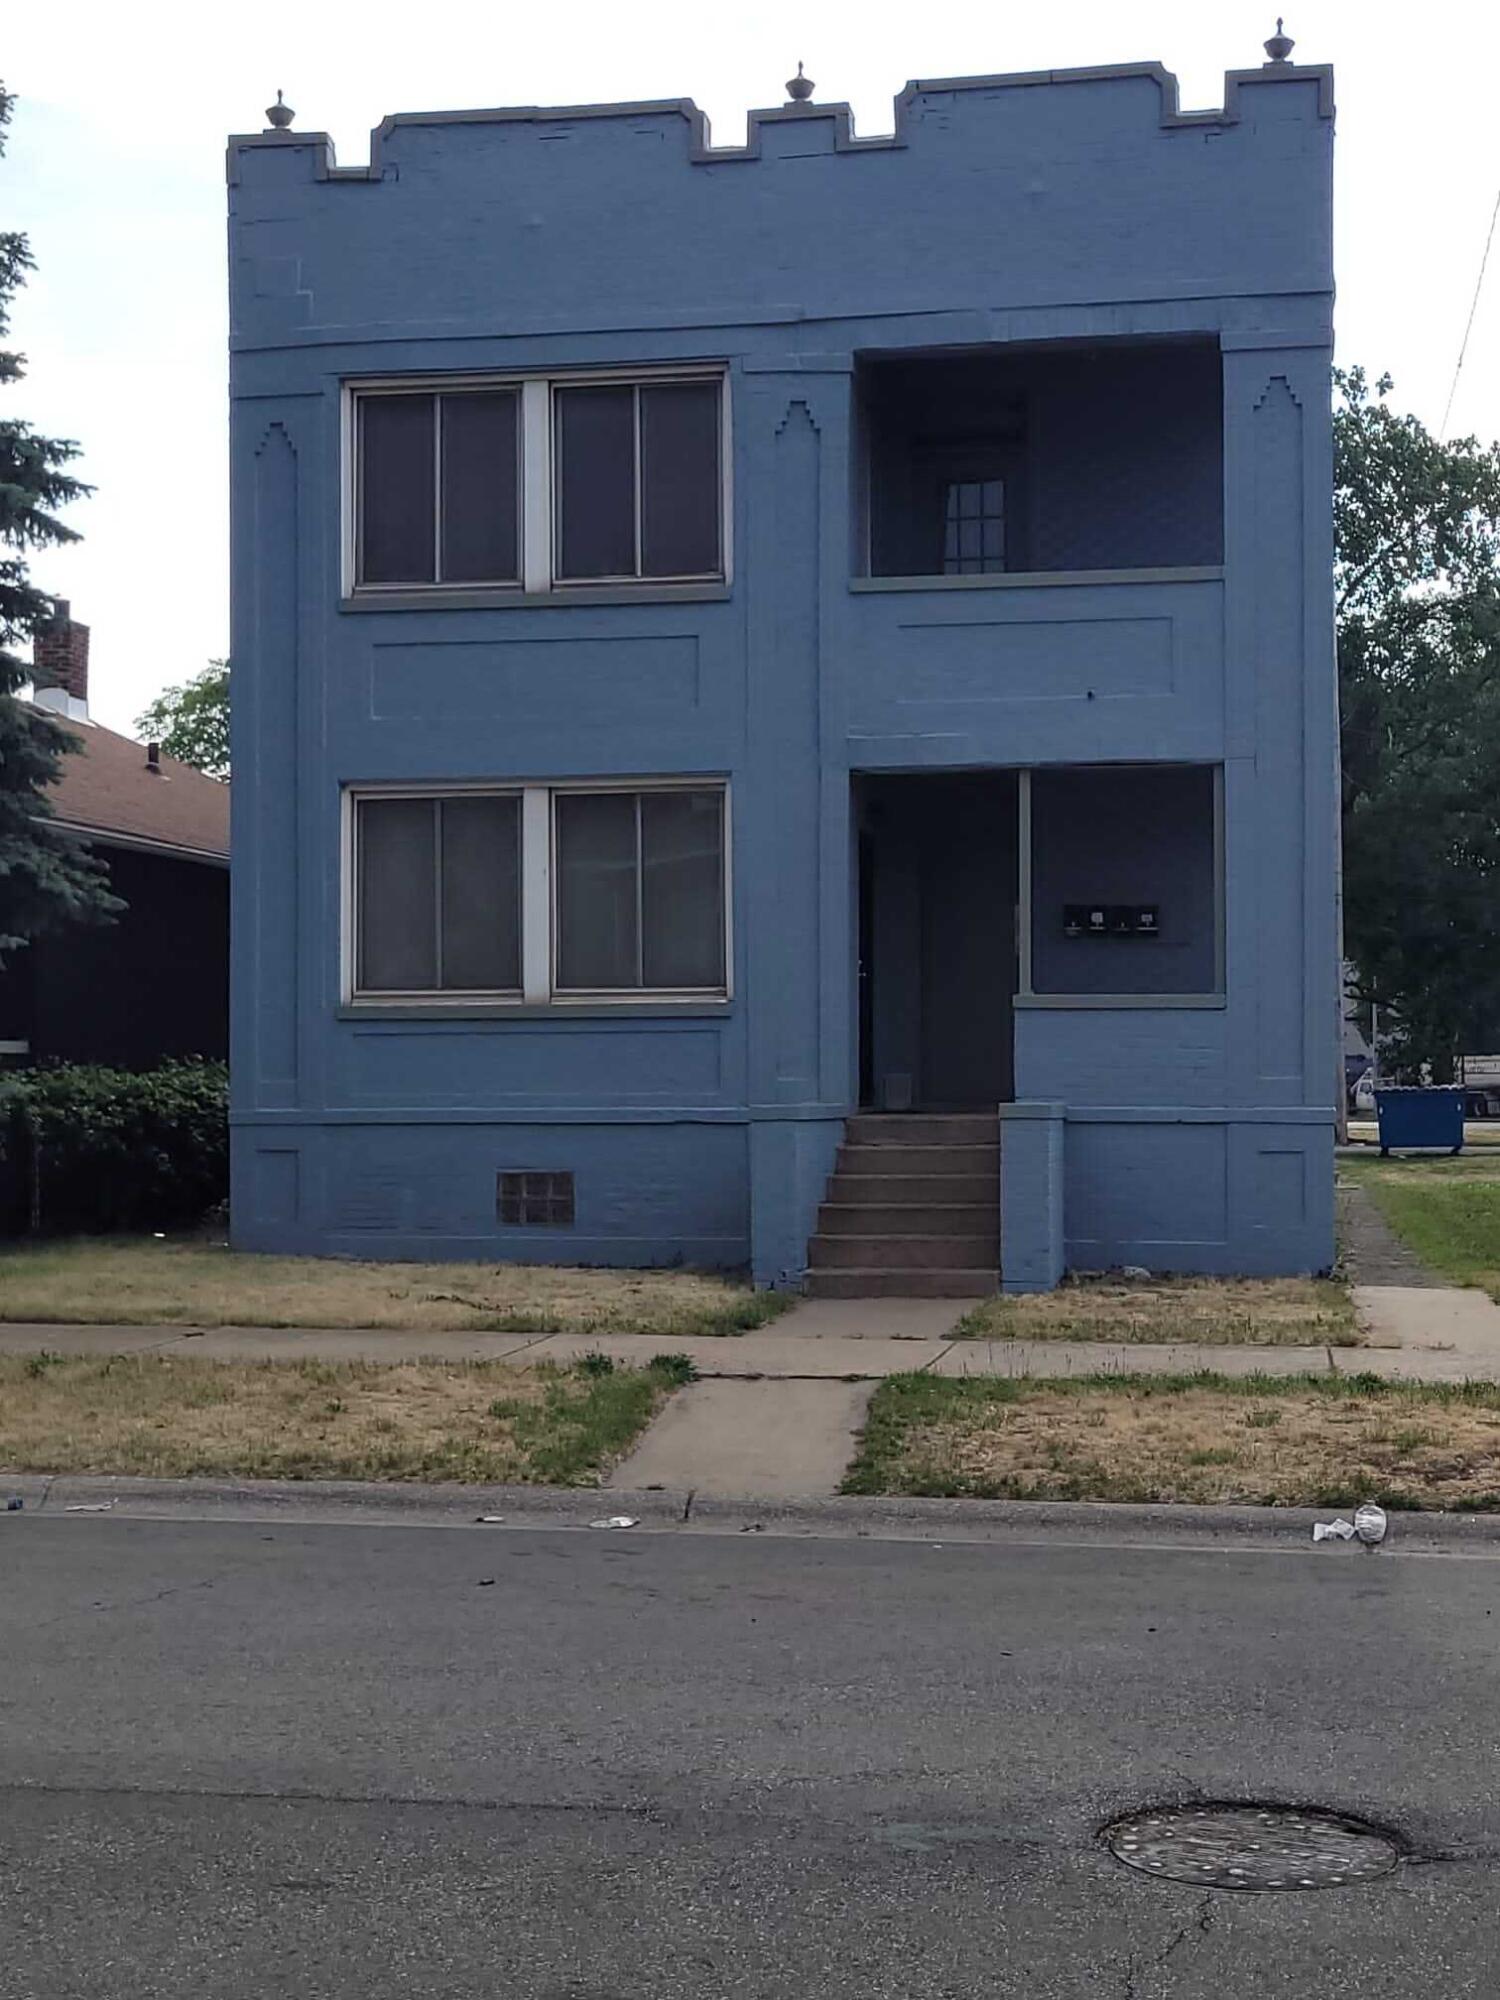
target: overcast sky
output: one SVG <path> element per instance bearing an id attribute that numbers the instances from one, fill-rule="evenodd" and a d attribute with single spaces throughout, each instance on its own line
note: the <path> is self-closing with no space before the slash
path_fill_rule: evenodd
<path id="1" fill-rule="evenodd" d="M 84 444 L 81 472 L 98 491 L 71 516 L 87 539 L 75 549 L 36 557 L 32 575 L 93 628 L 91 704 L 98 719 L 124 729 L 162 686 L 185 678 L 228 649 L 223 146 L 226 133 L 257 130 L 279 86 L 305 129 L 332 132 L 341 164 L 365 161 L 370 128 L 390 111 L 691 96 L 709 113 L 718 143 L 742 141 L 747 107 L 777 104 L 799 57 L 825 100 L 848 99 L 862 133 L 890 130 L 892 98 L 907 79 L 1156 59 L 1178 74 L 1188 109 L 1220 104 L 1224 70 L 1257 64 L 1275 17 L 1245 0 L 1078 0 L 917 10 L 880 0 L 766 0 L 750 8 L 645 0 L 630 8 L 580 0 L 561 14 L 450 0 L 404 1 L 262 0 L 231 15 L 196 0 L 73 0 L 65 6 L 8 9 L 0 60 L 17 104 L 0 176 L 0 226 L 29 230 L 39 269 L 16 303 L 12 343 L 29 354 L 29 379 L 5 393 L 3 409 Z M 1337 324 L 1340 357 L 1396 376 L 1396 400 L 1436 427 L 1442 416 L 1500 172 L 1494 90 L 1500 67 L 1500 8 L 1471 0 L 1291 0 L 1297 60 L 1334 62 L 1338 105 Z M 1449 429 L 1500 437 L 1500 246 L 1496 247 Z"/>

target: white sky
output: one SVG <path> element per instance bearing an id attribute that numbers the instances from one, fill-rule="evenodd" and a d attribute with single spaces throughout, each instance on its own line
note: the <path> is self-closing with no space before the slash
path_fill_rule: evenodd
<path id="1" fill-rule="evenodd" d="M 742 140 L 747 107 L 777 104 L 800 57 L 824 101 L 847 98 L 864 133 L 890 129 L 892 99 L 906 79 L 1157 59 L 1179 75 L 1187 108 L 1220 104 L 1224 69 L 1256 65 L 1281 3 L 1301 60 L 1334 62 L 1338 105 L 1339 357 L 1396 376 L 1396 399 L 1434 426 L 1440 421 L 1500 172 L 1494 92 L 1500 69 L 1500 9 L 1474 0 L 1155 0 L 1055 0 L 1044 6 L 960 0 L 916 14 L 886 0 L 764 0 L 752 7 L 644 0 L 629 8 L 590 0 L 528 16 L 488 0 L 359 0 L 264 0 L 229 13 L 198 0 L 73 0 L 71 5 L 6 10 L 3 79 L 19 97 L 0 174 L 0 226 L 29 230 L 39 269 L 15 303 L 12 345 L 29 354 L 30 373 L 2 408 L 86 446 L 80 470 L 98 489 L 71 517 L 87 538 L 76 549 L 37 556 L 32 575 L 92 627 L 91 698 L 96 717 L 126 729 L 152 695 L 228 651 L 223 144 L 226 133 L 258 130 L 278 85 L 296 110 L 298 129 L 331 131 L 343 165 L 367 158 L 369 129 L 390 111 L 691 96 L 709 113 L 717 142 Z M 1496 246 L 1449 429 L 1500 436 L 1500 245 Z"/>

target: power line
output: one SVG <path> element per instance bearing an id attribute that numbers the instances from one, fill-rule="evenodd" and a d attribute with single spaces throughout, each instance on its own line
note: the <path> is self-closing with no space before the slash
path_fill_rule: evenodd
<path id="1" fill-rule="evenodd" d="M 1492 211 L 1477 280 L 1440 428 L 1440 438 L 1446 439 L 1449 420 L 1478 306 L 1497 223 L 1500 218 L 1500 190 L 1497 190 L 1496 202 Z"/>

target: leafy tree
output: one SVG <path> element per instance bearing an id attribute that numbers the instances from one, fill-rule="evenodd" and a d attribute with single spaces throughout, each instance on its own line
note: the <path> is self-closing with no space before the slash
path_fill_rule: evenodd
<path id="1" fill-rule="evenodd" d="M 226 779 L 230 771 L 229 718 L 229 661 L 216 658 L 208 667 L 181 686 L 169 687 L 143 712 L 135 727 L 146 740 L 157 741 L 168 754 L 214 778 Z"/>
<path id="2" fill-rule="evenodd" d="M 1452 1078 L 1457 1054 L 1490 1049 L 1500 1038 L 1500 446 L 1482 447 L 1471 437 L 1446 443 L 1388 405 L 1389 377 L 1373 385 L 1358 368 L 1336 373 L 1336 591 L 1343 736 L 1345 940 L 1362 1000 L 1377 1002 L 1393 1031 L 1388 1065 L 1409 1075 L 1426 1063 L 1439 1080 Z"/>
<path id="3" fill-rule="evenodd" d="M 124 906 L 109 893 L 106 865 L 47 824 L 52 812 L 45 790 L 59 778 L 61 756 L 79 748 L 77 738 L 52 717 L 21 702 L 16 694 L 31 672 L 13 650 L 53 616 L 54 602 L 29 582 L 28 552 L 78 539 L 53 511 L 91 490 L 63 469 L 79 455 L 76 443 L 41 437 L 28 422 L 0 416 L 0 961 L 33 938 L 75 919 L 103 919 Z M 34 264 L 24 233 L 0 232 L 0 337 L 8 331 L 10 299 Z M 15 382 L 24 374 L 24 356 L 0 350 L 0 388 Z M 15 99 L 0 84 L 0 154 Z"/>

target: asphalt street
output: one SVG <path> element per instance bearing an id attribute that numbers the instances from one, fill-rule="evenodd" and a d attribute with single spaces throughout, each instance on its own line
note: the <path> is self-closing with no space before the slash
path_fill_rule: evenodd
<path id="1" fill-rule="evenodd" d="M 527 2000 L 948 1996 L 1235 1996 L 1492 1996 L 1500 1986 L 1500 1807 L 1496 1779 L 1500 1562 L 1485 1552 L 1426 1557 L 1359 1550 L 932 1544 L 840 1537 L 127 1519 L 0 1515 L 0 1993 L 2 1999 L 527 1996 Z M 1251 1797 L 1326 1804 L 1393 1826 L 1407 1849 L 1395 1872 L 1359 1887 L 1251 1895 L 1180 1887 L 1123 1869 L 1096 1841 L 1101 1822 L 1141 1802 Z"/>

